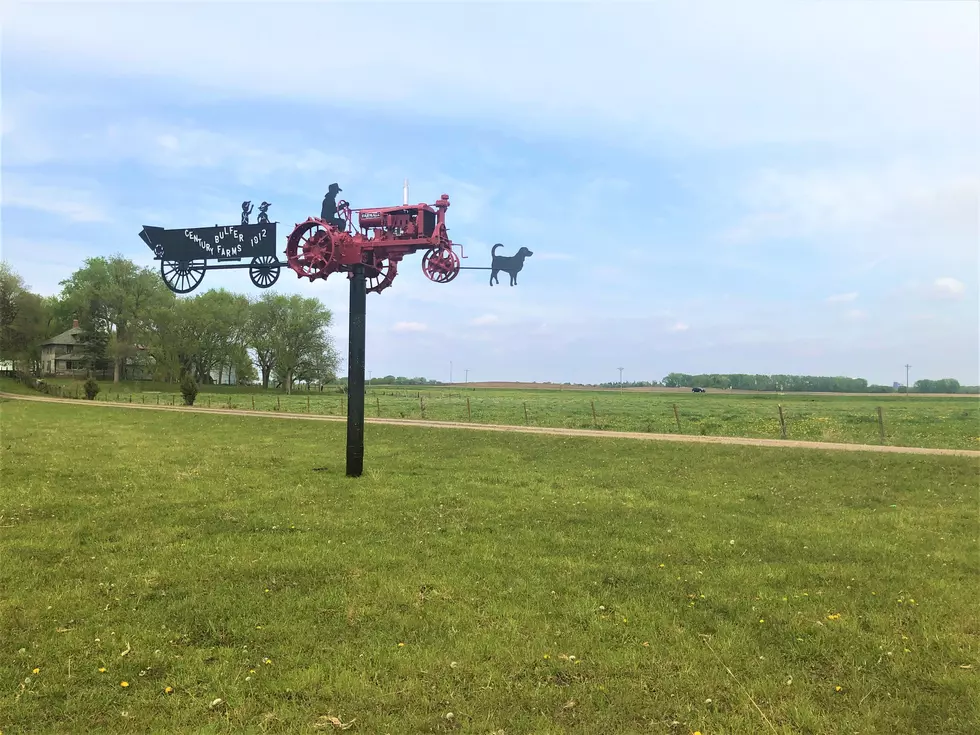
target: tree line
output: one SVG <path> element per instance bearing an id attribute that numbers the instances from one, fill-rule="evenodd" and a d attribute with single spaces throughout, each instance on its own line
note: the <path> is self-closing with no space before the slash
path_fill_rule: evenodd
<path id="1" fill-rule="evenodd" d="M 41 343 L 67 330 L 75 319 L 79 321 L 78 360 L 88 374 L 112 373 L 114 383 L 128 377 L 143 377 L 165 382 L 179 382 L 187 373 L 203 384 L 213 382 L 215 372 L 219 382 L 233 371 L 239 384 L 260 381 L 264 388 L 273 382 L 290 391 L 296 382 L 330 382 L 336 379 L 338 356 L 328 331 L 333 315 L 318 299 L 267 293 L 256 299 L 216 288 L 192 297 L 178 297 L 164 285 L 157 273 L 120 256 L 90 258 L 67 279 L 60 283 L 61 293 L 46 298 L 32 292 L 7 263 L 0 263 L 0 357 L 33 374 L 42 373 Z"/>
<path id="2" fill-rule="evenodd" d="M 681 373 L 671 373 L 661 380 L 664 387 L 699 387 L 716 389 L 785 392 L 891 393 L 905 393 L 905 386 L 870 385 L 866 379 L 836 376 L 776 375 L 746 374 L 706 374 L 692 375 Z M 980 386 L 961 386 L 957 379 L 947 378 L 939 380 L 917 380 L 909 392 L 928 393 L 980 393 Z"/>

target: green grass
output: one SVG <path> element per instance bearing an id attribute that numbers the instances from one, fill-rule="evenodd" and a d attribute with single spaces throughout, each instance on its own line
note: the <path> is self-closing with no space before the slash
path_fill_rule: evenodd
<path id="1" fill-rule="evenodd" d="M 365 476 L 344 478 L 344 426 L 200 414 L 116 411 L 4 401 L 2 409 L 0 542 L 0 730 L 7 732 L 311 732 L 325 715 L 356 722 L 350 731 L 369 733 L 768 733 L 976 733 L 980 724 L 980 631 L 976 618 L 978 462 L 964 458 L 879 455 L 445 431 L 369 425 Z"/>
<path id="2" fill-rule="evenodd" d="M 973 396 L 950 398 L 910 397 L 887 395 L 881 397 L 753 394 L 709 394 L 601 391 L 417 389 L 371 387 L 366 400 L 367 416 L 538 426 L 763 438 L 781 437 L 779 409 L 782 405 L 787 439 L 868 444 L 881 444 L 877 407 L 882 408 L 886 445 L 965 449 L 980 449 L 980 398 Z M 300 391 L 288 396 L 283 392 L 221 386 L 202 386 L 196 402 L 198 406 L 346 415 L 346 398 L 333 387 L 321 393 Z M 182 399 L 175 385 L 127 383 L 117 387 L 104 382 L 98 399 L 116 402 L 180 404 Z M 82 395 L 81 383 L 65 384 L 66 395 Z"/>

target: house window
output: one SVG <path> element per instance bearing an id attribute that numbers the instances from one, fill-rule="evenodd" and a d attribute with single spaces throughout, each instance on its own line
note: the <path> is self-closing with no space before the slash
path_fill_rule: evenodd
<path id="1" fill-rule="evenodd" d="M 74 345 L 69 344 L 69 345 L 66 346 L 66 353 L 72 353 Z"/>

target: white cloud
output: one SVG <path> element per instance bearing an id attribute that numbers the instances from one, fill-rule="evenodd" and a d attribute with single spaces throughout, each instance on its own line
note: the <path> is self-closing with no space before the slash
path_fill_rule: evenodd
<path id="1" fill-rule="evenodd" d="M 378 25 L 376 4 L 248 5 L 248 12 L 234 15 L 225 4 L 181 4 L 180 12 L 144 3 L 60 6 L 56 15 L 42 4 L 17 4 L 4 20 L 6 58 L 77 69 L 85 75 L 102 70 L 137 79 L 152 77 L 192 86 L 194 95 L 212 92 L 253 102 L 265 96 L 354 105 L 399 113 L 502 121 L 526 128 L 578 135 L 584 130 L 627 145 L 687 141 L 711 147 L 762 142 L 853 141 L 873 146 L 908 139 L 972 140 L 977 126 L 978 70 L 976 40 L 977 6 L 970 3 L 787 3 L 780 1 L 630 3 L 628 24 L 601 5 L 440 5 L 440 45 L 403 54 L 403 40 L 428 34 L 430 20 L 410 4 L 388 4 Z M 372 54 L 365 56 L 357 33 L 331 37 L 331 83 L 323 85 L 321 48 L 293 41 L 298 27 L 372 27 Z M 266 39 L 286 39 L 273 48 L 240 43 L 260 26 Z M 438 69 L 440 92 L 453 105 L 431 105 L 430 85 L 433 71 Z M 581 89 L 600 89 L 615 105 L 596 105 Z M 399 69 L 399 84 L 388 84 L 394 68 Z"/>
<path id="2" fill-rule="evenodd" d="M 934 280 L 933 285 L 935 292 L 941 296 L 958 298 L 964 294 L 965 286 L 963 282 L 951 277 L 941 277 Z"/>
<path id="3" fill-rule="evenodd" d="M 471 324 L 478 326 L 482 326 L 494 324 L 500 322 L 499 317 L 493 314 L 485 314 L 472 320 Z"/>
<path id="4" fill-rule="evenodd" d="M 16 111 L 3 135 L 3 167 L 24 167 L 41 165 L 108 165 L 133 162 L 167 172 L 220 171 L 237 183 L 249 185 L 265 183 L 277 176 L 279 188 L 291 181 L 298 191 L 311 179 L 327 173 L 343 180 L 360 171 L 348 157 L 337 153 L 330 153 L 285 139 L 268 139 L 208 130 L 198 126 L 146 119 L 132 114 L 130 110 L 104 115 L 114 122 L 95 125 L 77 121 L 67 124 L 62 115 L 65 104 L 55 106 L 53 100 L 42 100 L 33 94 L 21 99 L 16 94 L 4 99 L 5 107 Z"/>
<path id="5" fill-rule="evenodd" d="M 397 332 L 421 332 L 428 331 L 428 327 L 426 324 L 418 322 L 397 322 L 392 326 L 392 331 Z"/>
<path id="6" fill-rule="evenodd" d="M 18 176 L 5 175 L 3 180 L 2 203 L 3 207 L 14 207 L 38 211 L 74 222 L 89 223 L 111 221 L 104 207 L 89 190 L 80 186 L 56 185 L 36 185 Z"/>
<path id="7" fill-rule="evenodd" d="M 966 161 L 927 164 L 904 159 L 880 166 L 871 165 L 791 171 L 768 169 L 759 171 L 744 181 L 738 194 L 747 212 L 739 223 L 722 234 L 729 243 L 750 243 L 768 239 L 803 238 L 826 250 L 877 258 L 920 257 L 925 249 L 931 256 L 975 261 L 977 253 L 980 180 Z"/>
<path id="8" fill-rule="evenodd" d="M 840 303 L 851 302 L 857 299 L 859 294 L 856 292 L 837 294 L 829 296 L 826 300 L 829 303 Z"/>
<path id="9" fill-rule="evenodd" d="M 668 328 L 668 331 L 673 332 L 681 332 L 689 330 L 689 325 L 685 323 L 681 322 L 676 322 Z"/>

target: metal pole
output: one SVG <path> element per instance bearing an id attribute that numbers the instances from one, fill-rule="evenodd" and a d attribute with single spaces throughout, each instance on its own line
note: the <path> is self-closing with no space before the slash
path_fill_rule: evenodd
<path id="1" fill-rule="evenodd" d="M 623 367 L 619 367 L 618 369 L 620 373 L 620 392 L 622 392 L 623 387 L 622 374 L 624 369 Z"/>
<path id="2" fill-rule="evenodd" d="M 350 282 L 348 385 L 348 398 L 346 476 L 351 477 L 360 477 L 363 470 L 364 444 L 365 386 L 364 378 L 365 368 L 366 320 L 366 290 L 364 265 L 360 263 L 353 267 L 353 277 Z"/>
<path id="3" fill-rule="evenodd" d="M 908 364 L 905 365 L 906 369 L 906 395 L 910 394 L 909 393 L 909 370 L 911 366 Z"/>

